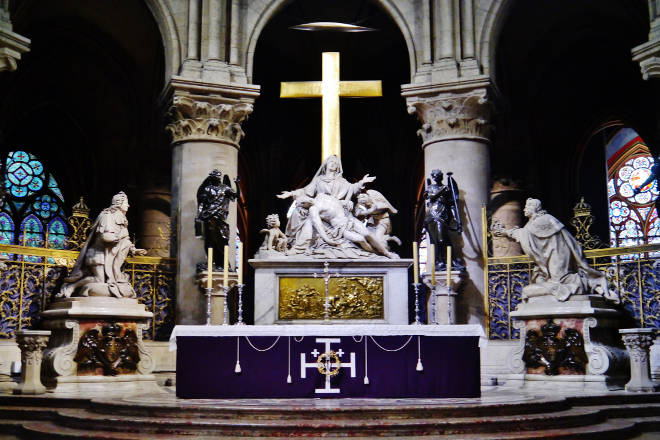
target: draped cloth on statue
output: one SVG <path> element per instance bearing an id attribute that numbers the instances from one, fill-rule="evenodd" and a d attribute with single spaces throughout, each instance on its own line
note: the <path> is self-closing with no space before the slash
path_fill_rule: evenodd
<path id="1" fill-rule="evenodd" d="M 617 301 L 616 293 L 609 291 L 605 274 L 589 266 L 583 254 L 582 248 L 575 238 L 568 232 L 562 223 L 550 214 L 540 211 L 538 215 L 533 216 L 524 227 L 515 229 L 510 232 L 510 237 L 519 242 L 525 254 L 531 257 L 536 264 L 530 280 L 531 284 L 523 289 L 523 295 L 527 297 L 553 294 L 559 301 L 567 301 L 571 295 L 587 294 L 592 292 L 603 295 L 609 299 Z"/>
<path id="2" fill-rule="evenodd" d="M 291 255 L 312 253 L 328 258 L 360 258 L 377 256 L 364 250 L 351 241 L 344 238 L 344 231 L 353 229 L 353 222 L 360 222 L 351 213 L 353 206 L 351 199 L 360 192 L 364 185 L 362 181 L 351 184 L 342 176 L 343 170 L 340 160 L 334 155 L 327 158 L 316 173 L 310 183 L 304 187 L 290 192 L 295 200 L 296 206 L 286 226 L 286 233 L 292 248 L 287 252 Z M 333 203 L 341 205 L 335 207 L 335 213 L 341 211 L 341 215 L 332 214 L 333 224 L 316 225 L 316 230 L 308 211 L 311 206 L 324 206 L 331 211 Z M 337 245 L 329 245 L 327 240 L 319 235 L 324 234 Z"/>

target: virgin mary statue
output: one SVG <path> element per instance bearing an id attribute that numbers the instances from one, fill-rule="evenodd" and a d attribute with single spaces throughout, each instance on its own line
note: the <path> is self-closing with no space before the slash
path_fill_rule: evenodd
<path id="1" fill-rule="evenodd" d="M 351 213 L 353 209 L 353 197 L 362 191 L 366 184 L 374 181 L 376 177 L 366 175 L 358 182 L 351 184 L 342 175 L 343 171 L 340 159 L 335 155 L 331 155 L 326 159 L 307 186 L 293 191 L 284 191 L 276 197 L 283 199 L 293 197 L 295 204 L 295 208 L 287 224 L 286 233 L 289 243 L 289 254 L 309 254 L 318 237 L 325 241 L 325 245 L 340 246 L 340 242 L 333 239 L 333 237 L 343 237 L 345 231 L 352 228 L 356 220 Z M 363 250 L 351 243 L 348 247 L 355 247 L 356 257 L 363 254 Z M 344 209 L 332 209 L 334 205 L 339 204 Z"/>

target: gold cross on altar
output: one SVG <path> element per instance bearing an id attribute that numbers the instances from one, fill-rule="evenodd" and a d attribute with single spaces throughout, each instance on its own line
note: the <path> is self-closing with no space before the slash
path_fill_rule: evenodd
<path id="1" fill-rule="evenodd" d="M 322 161 L 332 154 L 340 156 L 340 122 L 339 97 L 377 97 L 382 96 L 382 84 L 380 80 L 372 81 L 339 81 L 339 52 L 323 52 L 322 57 L 322 81 L 306 82 L 282 82 L 280 98 L 322 97 Z"/>

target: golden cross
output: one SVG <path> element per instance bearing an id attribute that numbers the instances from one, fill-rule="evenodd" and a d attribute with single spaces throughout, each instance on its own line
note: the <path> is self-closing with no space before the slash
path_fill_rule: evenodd
<path id="1" fill-rule="evenodd" d="M 322 81 L 304 82 L 282 82 L 280 98 L 322 97 L 322 161 L 332 154 L 340 156 L 340 122 L 339 97 L 377 97 L 382 96 L 382 81 L 339 81 L 339 52 L 323 52 L 322 57 Z"/>

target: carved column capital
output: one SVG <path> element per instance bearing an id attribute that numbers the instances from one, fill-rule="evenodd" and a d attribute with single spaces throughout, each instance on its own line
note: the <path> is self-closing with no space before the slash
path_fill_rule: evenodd
<path id="1" fill-rule="evenodd" d="M 171 122 L 166 128 L 172 133 L 173 143 L 196 141 L 219 142 L 232 145 L 238 148 L 240 141 L 244 135 L 241 124 L 253 110 L 252 102 L 259 94 L 259 86 L 249 85 L 216 85 L 203 83 L 175 77 L 170 84 L 170 89 L 172 98 L 169 113 Z"/>
<path id="2" fill-rule="evenodd" d="M 651 380 L 649 369 L 649 349 L 653 345 L 655 337 L 655 330 L 647 328 L 634 328 L 632 329 L 620 329 L 619 332 L 622 336 L 623 342 L 628 352 L 630 360 L 630 372 L 631 376 L 630 380 L 625 386 L 626 391 L 634 391 L 653 392 L 660 389 L 660 384 Z"/>
<path id="3" fill-rule="evenodd" d="M 472 81 L 466 82 L 458 82 L 454 84 L 432 85 L 410 85 L 402 87 L 402 94 L 407 100 L 409 114 L 416 114 L 422 125 L 418 133 L 422 138 L 424 146 L 438 141 L 454 139 L 471 139 L 489 143 L 493 127 L 491 123 L 492 103 L 489 94 L 489 80 Z"/>
<path id="4" fill-rule="evenodd" d="M 31 42 L 30 39 L 24 37 L 14 32 L 13 32 L 8 9 L 6 3 L 4 7 L 0 1 L 0 72 L 5 71 L 15 71 L 17 68 L 17 64 L 20 59 L 22 54 L 29 51 Z"/>

